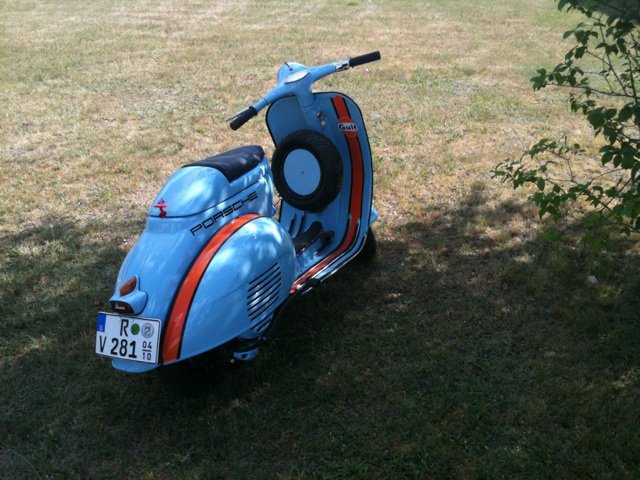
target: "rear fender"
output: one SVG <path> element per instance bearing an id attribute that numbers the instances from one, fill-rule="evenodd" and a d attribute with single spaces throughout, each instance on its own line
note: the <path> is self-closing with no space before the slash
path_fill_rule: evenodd
<path id="1" fill-rule="evenodd" d="M 246 214 L 234 219 L 223 226 L 192 253 L 185 251 L 194 243 L 183 241 L 168 242 L 165 250 L 162 242 L 169 240 L 147 230 L 137 245 L 138 253 L 130 256 L 122 267 L 127 273 L 123 278 L 135 271 L 140 272 L 138 287 L 149 294 L 143 312 L 136 312 L 136 316 L 159 319 L 162 323 L 161 358 L 158 365 L 115 359 L 111 362 L 116 369 L 132 372 L 140 372 L 150 370 L 163 363 L 170 363 L 191 357 L 219 346 L 239 336 L 246 338 L 256 337 L 267 327 L 274 310 L 286 299 L 294 278 L 295 251 L 290 236 L 274 219 L 254 214 Z M 128 299 L 115 293 L 112 299 Z"/>
<path id="2" fill-rule="evenodd" d="M 219 231 L 197 257 L 184 278 L 174 300 L 165 328 L 162 346 L 162 357 L 165 364 L 192 357 L 222 345 L 238 337 L 255 338 L 268 326 L 274 311 L 287 297 L 294 280 L 295 264 L 295 251 L 290 237 L 280 224 L 270 218 L 263 217 L 253 218 L 246 215 L 236 220 L 244 223 L 238 228 L 231 224 Z"/>
<path id="3" fill-rule="evenodd" d="M 225 226 L 239 217 L 249 214 L 270 217 L 273 213 L 273 186 L 266 157 L 255 170 L 255 182 L 245 186 L 246 178 L 240 178 L 231 185 L 235 190 L 235 194 L 228 198 L 222 197 L 218 204 L 206 210 L 189 215 L 163 218 L 158 216 L 149 216 L 144 231 L 125 259 L 120 269 L 111 302 L 122 302 L 131 306 L 132 312 L 120 312 L 146 318 L 158 319 L 164 324 L 169 314 L 173 299 L 191 264 L 209 241 Z M 111 362 L 115 368 L 127 371 L 143 371 L 155 368 L 157 365 L 115 359 Z M 137 278 L 135 290 L 127 295 L 120 295 L 120 287 L 133 277 Z M 200 167 L 190 167 L 190 172 L 196 172 Z M 172 185 L 172 179 L 166 183 Z"/>
<path id="4" fill-rule="evenodd" d="M 272 213 L 273 186 L 270 176 L 262 176 L 257 182 L 242 190 L 213 207 L 193 215 L 163 218 L 149 215 L 144 232 L 126 257 L 119 271 L 113 295 L 109 302 L 122 302 L 132 304 L 134 315 L 160 319 L 166 318 L 171 301 L 183 277 L 196 256 L 213 236 L 228 223 L 245 214 L 252 213 L 269 217 Z M 132 294 L 122 296 L 119 291 L 121 286 L 134 276 L 137 277 L 136 288 Z M 139 292 L 148 294 L 144 302 L 135 302 L 132 297 Z"/>

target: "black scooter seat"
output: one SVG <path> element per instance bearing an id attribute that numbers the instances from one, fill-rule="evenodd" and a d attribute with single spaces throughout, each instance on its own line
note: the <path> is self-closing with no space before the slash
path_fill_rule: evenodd
<path id="1" fill-rule="evenodd" d="M 251 170 L 257 166 L 264 157 L 264 152 L 261 146 L 255 145 L 251 145 L 230 150 L 204 159 L 196 162 L 185 165 L 182 167 L 200 166 L 214 168 L 220 171 L 226 177 L 229 182 L 232 182 Z"/>

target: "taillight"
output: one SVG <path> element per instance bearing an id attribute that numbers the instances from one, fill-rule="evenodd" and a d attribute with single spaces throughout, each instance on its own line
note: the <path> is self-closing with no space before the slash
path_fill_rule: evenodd
<path id="1" fill-rule="evenodd" d="M 137 278 L 134 276 L 121 285 L 120 289 L 119 290 L 120 296 L 124 296 L 134 291 L 136 287 L 137 283 Z"/>

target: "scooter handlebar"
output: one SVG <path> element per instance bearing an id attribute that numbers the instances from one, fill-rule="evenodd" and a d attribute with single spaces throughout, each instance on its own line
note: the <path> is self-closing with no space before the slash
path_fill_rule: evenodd
<path id="1" fill-rule="evenodd" d="M 349 67 L 354 67 L 358 66 L 375 61 L 376 61 L 381 59 L 381 55 L 379 51 L 375 51 L 366 54 L 349 58 Z"/>
<path id="2" fill-rule="evenodd" d="M 227 119 L 230 123 L 231 129 L 235 131 L 252 118 L 256 116 L 258 112 L 283 96 L 291 94 L 293 86 L 298 82 L 306 78 L 309 83 L 309 95 L 311 95 L 310 84 L 333 73 L 345 70 L 354 67 L 382 59 L 379 51 L 375 51 L 366 54 L 350 58 L 341 62 L 328 64 L 315 67 L 305 67 L 304 65 L 294 64 L 298 68 L 297 72 L 305 72 L 305 74 L 298 78 L 289 80 L 285 77 L 279 78 L 280 84 L 267 94 L 258 102 Z M 292 70 L 288 64 L 284 64 L 289 66 L 289 70 Z"/>
<path id="3" fill-rule="evenodd" d="M 251 106 L 239 112 L 231 121 L 230 124 L 231 129 L 235 131 L 245 124 L 249 120 L 257 115 L 257 110 L 252 106 Z"/>

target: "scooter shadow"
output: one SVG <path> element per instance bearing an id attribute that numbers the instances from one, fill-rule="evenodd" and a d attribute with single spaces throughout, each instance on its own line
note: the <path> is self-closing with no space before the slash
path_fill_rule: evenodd
<path id="1" fill-rule="evenodd" d="M 269 340 L 261 343 L 259 357 L 252 361 L 221 364 L 215 355 L 202 355 L 194 363 L 184 362 L 158 369 L 159 384 L 173 399 L 182 397 L 191 399 L 206 398 L 215 394 L 215 402 L 221 404 L 231 401 L 240 401 L 255 394 L 270 376 L 281 377 L 285 371 L 289 372 L 296 363 L 307 364 L 306 357 L 313 354 L 309 346 L 331 341 L 345 324 L 347 311 L 365 308 L 364 299 L 368 279 L 377 267 L 375 261 L 363 262 L 357 259 L 328 280 L 290 304 L 282 314 L 271 333 Z"/>
<path id="2" fill-rule="evenodd" d="M 18 452 L 47 452 L 40 466 L 48 462 L 68 477 L 86 475 L 86 457 L 107 468 L 120 456 L 142 466 L 145 456 L 161 462 L 168 450 L 193 451 L 208 459 L 216 444 L 225 442 L 269 454 L 264 438 L 283 443 L 271 430 L 277 428 L 303 436 L 346 432 L 355 424 L 364 437 L 384 437 L 386 425 L 403 432 L 417 419 L 452 446 L 469 431 L 482 440 L 499 438 L 513 426 L 513 417 L 528 412 L 528 398 L 549 398 L 562 403 L 564 365 L 584 365 L 597 374 L 614 380 L 637 368 L 638 332 L 627 320 L 638 303 L 638 282 L 618 291 L 614 314 L 577 281 L 588 273 L 584 257 L 551 254 L 533 228 L 522 227 L 512 239 L 493 235 L 516 217 L 526 217 L 525 206 L 507 201 L 491 207 L 480 191 L 458 207 L 427 205 L 409 218 L 380 229 L 378 255 L 370 265 L 349 264 L 314 291 L 294 302 L 284 315 L 272 342 L 263 346 L 256 361 L 230 369 L 210 368 L 203 388 L 196 397 L 167 391 L 155 374 L 133 375 L 118 372 L 94 353 L 95 312 L 104 308 L 126 248 L 123 240 L 136 238 L 144 219 L 117 224 L 93 221 L 80 226 L 58 218 L 0 239 L 0 284 L 2 328 L 0 381 L 3 443 Z M 617 287 L 618 277 L 600 278 L 598 288 Z M 629 258 L 621 274 L 638 272 L 638 260 Z M 545 353 L 562 352 L 563 362 L 557 362 Z M 574 310 L 595 312 L 585 321 Z M 568 303 L 568 284 L 577 292 Z M 226 459 L 214 457 L 210 464 L 224 464 Z M 478 426 L 478 419 L 491 418 Z"/>

